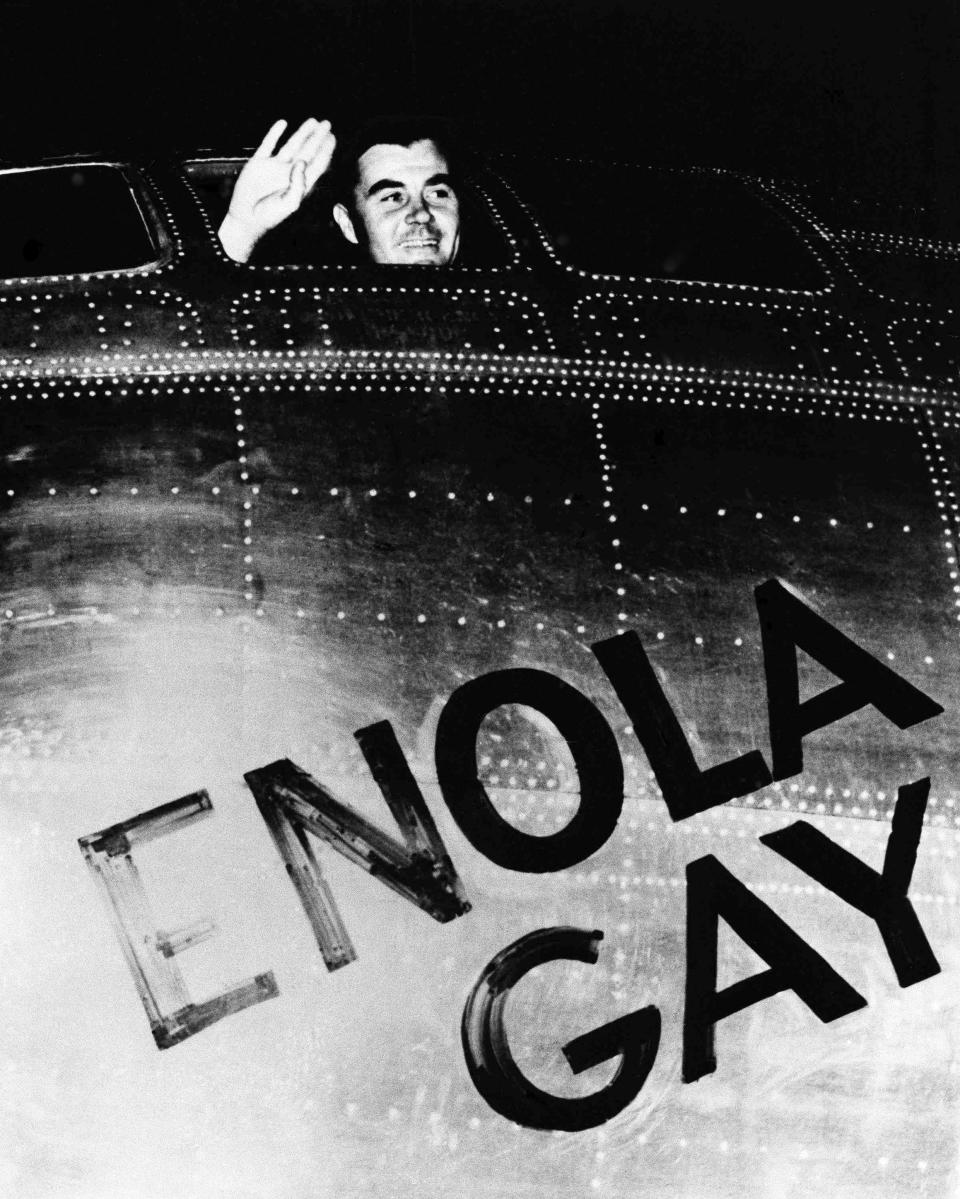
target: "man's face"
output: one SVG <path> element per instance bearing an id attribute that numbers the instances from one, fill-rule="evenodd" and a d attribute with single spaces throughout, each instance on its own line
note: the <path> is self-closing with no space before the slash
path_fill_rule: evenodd
<path id="1" fill-rule="evenodd" d="M 378 144 L 367 149 L 358 161 L 358 181 L 354 191 L 354 216 L 340 203 L 334 208 L 334 216 L 345 237 L 356 244 L 365 243 L 372 262 L 385 264 L 444 266 L 453 261 L 459 249 L 459 205 L 448 175 L 448 164 L 431 139 L 424 139 L 407 146 Z M 356 219 L 362 224 L 362 230 L 357 230 Z"/>

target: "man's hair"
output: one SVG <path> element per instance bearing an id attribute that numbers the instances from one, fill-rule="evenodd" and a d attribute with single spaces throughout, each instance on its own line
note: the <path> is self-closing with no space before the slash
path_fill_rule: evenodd
<path id="1" fill-rule="evenodd" d="M 421 140 L 431 140 L 447 162 L 449 173 L 455 181 L 461 177 L 466 167 L 466 154 L 462 143 L 448 120 L 442 117 L 427 115 L 386 115 L 372 118 L 350 131 L 338 142 L 329 178 L 334 200 L 342 203 L 352 212 L 354 208 L 354 190 L 359 180 L 358 167 L 360 157 L 372 146 L 382 144 L 408 147 Z"/>

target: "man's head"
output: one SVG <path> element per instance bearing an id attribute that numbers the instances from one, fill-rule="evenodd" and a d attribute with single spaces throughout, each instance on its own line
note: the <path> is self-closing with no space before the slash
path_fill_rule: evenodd
<path id="1" fill-rule="evenodd" d="M 340 201 L 334 205 L 333 216 L 345 239 L 365 249 L 372 262 L 385 264 L 446 266 L 456 258 L 460 239 L 460 211 L 443 129 L 436 121 L 395 118 L 369 124 L 345 149 L 339 181 Z"/>

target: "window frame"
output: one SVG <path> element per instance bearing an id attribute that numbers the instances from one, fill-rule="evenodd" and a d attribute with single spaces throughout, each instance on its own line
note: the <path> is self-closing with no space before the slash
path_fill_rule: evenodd
<path id="1" fill-rule="evenodd" d="M 834 264 L 827 242 L 817 246 L 824 259 L 810 246 L 810 230 L 796 225 L 782 212 L 783 200 L 779 191 L 773 190 L 768 198 L 758 195 L 755 188 L 764 182 L 757 177 L 741 172 L 698 166 L 674 166 L 633 162 L 620 164 L 632 170 L 666 173 L 693 177 L 717 175 L 733 181 L 745 199 L 769 207 L 821 275 L 821 287 L 809 288 L 770 283 L 752 283 L 733 280 L 686 279 L 660 275 L 593 269 L 577 264 L 565 249 L 559 246 L 538 207 L 537 198 L 512 171 L 514 156 L 502 154 L 493 160 L 493 169 L 500 183 L 517 198 L 524 208 L 540 242 L 543 253 L 553 267 L 588 284 L 611 283 L 632 288 L 656 285 L 709 293 L 720 291 L 748 293 L 758 296 L 773 295 L 821 299 L 836 291 Z M 550 165 L 569 166 L 573 160 L 550 159 Z M 596 163 L 584 158 L 579 164 L 609 167 L 610 163 Z"/>
<path id="2" fill-rule="evenodd" d="M 0 181 L 9 175 L 99 167 L 108 167 L 118 172 L 126 184 L 153 250 L 153 257 L 134 266 L 87 271 L 0 276 L 0 289 L 20 291 L 31 288 L 55 286 L 68 288 L 100 279 L 117 279 L 141 277 L 155 272 L 169 265 L 174 255 L 175 243 L 163 220 L 147 179 L 142 171 L 132 164 L 104 158 L 60 158 L 35 164 L 0 166 Z"/>

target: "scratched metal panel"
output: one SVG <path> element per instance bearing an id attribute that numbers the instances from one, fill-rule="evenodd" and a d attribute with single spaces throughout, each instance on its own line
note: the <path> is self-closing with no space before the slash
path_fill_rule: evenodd
<path id="1" fill-rule="evenodd" d="M 182 383 L 126 398 L 88 382 L 81 400 L 4 402 L 4 442 L 34 449 L 7 462 L 2 719 L 3 959 L 5 1185 L 16 1195 L 200 1197 L 409 1196 L 633 1196 L 641 1186 L 673 1199 L 719 1196 L 952 1196 L 957 1190 L 957 834 L 944 824 L 955 783 L 956 664 L 952 549 L 946 543 L 958 442 L 949 420 L 872 406 L 872 399 L 760 402 L 703 386 L 704 406 L 680 401 L 669 382 L 627 388 L 597 377 L 444 376 L 422 371 L 364 372 L 311 382 Z M 808 774 L 758 798 L 672 825 L 649 782 L 644 758 L 587 645 L 626 626 L 642 635 L 702 764 L 764 744 L 763 679 L 751 587 L 773 574 L 793 583 L 810 604 L 947 706 L 944 717 L 903 733 L 866 711 L 819 735 Z M 503 665 L 532 665 L 562 676 L 596 700 L 616 729 L 627 771 L 627 804 L 615 834 L 591 860 L 555 875 L 526 876 L 496 868 L 469 846 L 448 815 L 435 786 L 433 735 L 440 707 L 457 683 Z M 351 736 L 363 723 L 390 718 L 475 906 L 443 927 L 325 851 L 321 857 L 361 956 L 329 976 L 242 773 L 287 755 L 373 818 L 389 824 Z M 572 1079 L 559 1050 L 570 1037 L 650 1002 L 661 1007 L 665 1032 L 655 1067 L 637 1101 L 603 1127 L 575 1135 L 516 1129 L 488 1107 L 468 1079 L 458 1033 L 462 1004 L 484 965 L 514 937 L 555 922 L 605 931 L 597 966 L 545 966 L 514 995 L 508 1026 L 522 1068 L 544 1087 L 575 1095 L 603 1085 L 609 1066 Z M 788 994 L 720 1023 L 716 1073 L 688 1086 L 679 1081 L 685 864 L 711 852 L 804 935 L 869 1001 L 866 1009 L 825 1026 Z M 204 786 L 212 795 L 213 818 L 137 852 L 152 905 L 166 928 L 210 913 L 223 934 L 181 958 L 192 993 L 202 998 L 250 974 L 274 970 L 281 994 L 159 1053 L 107 918 L 76 845 L 76 838 Z M 944 973 L 900 991 L 875 926 L 756 841 L 806 811 L 820 829 L 877 868 L 888 826 L 878 793 L 930 773 L 935 794 L 911 892 Z M 530 831 L 561 827 L 578 802 L 568 754 L 549 725 L 506 712 L 486 725 L 479 760 L 499 809 Z M 757 963 L 734 936 L 721 940 L 722 984 L 754 971 Z M 826 795 L 823 762 L 846 815 L 815 814 Z M 869 787 L 870 805 L 841 791 Z"/>
<path id="2" fill-rule="evenodd" d="M 765 301 L 732 292 L 722 297 L 673 290 L 649 296 L 598 293 L 584 297 L 576 306 L 576 317 L 587 351 L 592 354 L 631 357 L 651 365 L 688 364 L 743 373 L 758 371 L 790 375 L 795 373 L 849 380 L 883 377 L 884 372 L 869 337 L 853 320 L 830 311 Z"/>
<path id="3" fill-rule="evenodd" d="M 164 287 L 155 274 L 144 279 L 93 282 L 80 291 L 66 291 L 62 285 L 39 281 L 32 291 L 18 295 L 0 295 L 0 368 L 23 369 L 67 379 L 105 360 L 116 371 L 141 369 L 143 362 L 169 361 L 180 349 L 203 347 L 204 339 L 197 310 L 188 298 Z"/>
<path id="4" fill-rule="evenodd" d="M 614 631 L 610 610 L 614 579 L 602 500 L 602 484 L 588 402 L 559 404 L 551 390 L 509 385 L 434 383 L 400 375 L 384 382 L 335 385 L 304 398 L 296 393 L 244 396 L 244 419 L 257 464 L 253 520 L 253 560 L 267 613 L 294 623 L 291 636 L 343 644 L 350 656 L 388 674 L 375 692 L 375 703 L 413 704 L 417 722 L 461 678 L 500 666 L 565 662 L 576 671 L 583 657 L 584 629 Z"/>
<path id="5" fill-rule="evenodd" d="M 117 386 L 107 380 L 67 386 L 36 385 L 0 406 L 0 436 L 7 452 L 0 473 L 0 558 L 2 562 L 3 670 L 0 679 L 9 749 L 51 741 L 86 759 L 103 753 L 120 771 L 127 755 L 153 757 L 152 726 L 180 722 L 182 708 L 156 706 L 174 659 L 189 658 L 202 686 L 204 661 L 216 656 L 210 634 L 198 632 L 235 608 L 242 564 L 235 420 L 230 399 L 218 391 L 140 383 Z M 194 750 L 206 737 L 230 735 L 232 723 L 221 711 L 217 723 L 179 725 Z M 39 798 L 29 779 L 11 782 L 14 798 L 30 807 Z M 135 711 L 143 722 L 133 739 L 122 730 Z M 70 786 L 57 792 L 56 804 L 69 802 Z"/>
<path id="6" fill-rule="evenodd" d="M 439 283 L 432 279 L 426 282 L 420 269 L 387 267 L 378 272 L 366 271 L 343 282 L 311 289 L 309 301 L 304 299 L 305 287 L 270 285 L 244 292 L 233 301 L 230 310 L 231 333 L 237 346 L 288 355 L 324 349 L 401 353 L 409 351 L 523 353 L 542 354 L 556 349 L 543 309 L 513 283 L 508 287 L 498 281 L 484 284 L 447 273 Z"/>
<path id="7" fill-rule="evenodd" d="M 155 1050 L 115 942 L 70 837 L 81 825 L 22 810 L 7 814 L 4 869 L 11 919 L 0 934 L 17 990 L 2 993 L 7 1079 L 3 1116 L 15 1139 L 6 1167 L 18 1194 L 205 1195 L 434 1195 L 442 1185 L 479 1199 L 507 1194 L 579 1196 L 593 1189 L 628 1199 L 642 1182 L 663 1195 L 697 1199 L 708 1177 L 711 1196 L 807 1195 L 811 1180 L 830 1193 L 876 1196 L 953 1195 L 957 1186 L 956 1075 L 949 1065 L 957 1053 L 955 836 L 929 830 L 914 883 L 915 903 L 945 974 L 909 990 L 898 990 L 874 926 L 759 848 L 755 836 L 783 824 L 783 817 L 737 809 L 669 827 L 659 805 L 634 801 L 609 846 L 582 869 L 536 878 L 506 875 L 472 853 L 441 813 L 441 827 L 475 907 L 464 919 L 442 928 L 337 863 L 327 867 L 361 957 L 345 970 L 326 976 L 281 866 L 232 765 L 204 762 L 214 798 L 215 816 L 205 827 L 138 855 L 154 908 L 167 921 L 214 912 L 224 931 L 188 972 L 195 993 L 222 986 L 251 970 L 273 969 L 281 996 L 221 1023 L 162 1055 Z M 664 1034 L 656 1065 L 641 1095 L 621 1116 L 586 1134 L 551 1134 L 515 1128 L 487 1108 L 467 1078 L 457 1032 L 462 1002 L 484 964 L 512 938 L 557 921 L 605 931 L 596 967 L 550 966 L 525 982 L 512 999 L 507 1026 L 520 1064 L 541 1086 L 569 1096 L 603 1084 L 608 1067 L 574 1081 L 566 1072 L 559 1045 L 602 1020 L 654 1002 L 663 1014 Z M 683 980 L 683 865 L 711 852 L 806 937 L 869 1000 L 867 1009 L 823 1026 L 792 995 L 777 997 L 720 1024 L 716 1073 L 691 1085 L 680 1084 L 680 1009 Z M 814 818 L 834 838 L 878 865 L 884 830 L 878 822 Z M 753 973 L 758 965 L 731 934 L 722 944 L 721 983 Z M 82 769 L 71 788 L 90 824 L 107 810 L 86 798 Z M 340 795 L 359 803 L 358 791 L 344 779 L 328 779 Z M 39 770 L 47 782 L 65 767 L 46 761 Z"/>
<path id="8" fill-rule="evenodd" d="M 723 760 L 732 731 L 751 729 L 754 744 L 765 721 L 764 693 L 759 672 L 759 633 L 751 589 L 762 578 L 777 577 L 794 586 L 814 610 L 953 709 L 957 708 L 954 592 L 950 544 L 935 497 L 937 437 L 921 414 L 908 409 L 892 412 L 824 398 L 772 407 L 754 402 L 728 409 L 622 401 L 600 410 L 618 474 L 615 500 L 630 586 L 625 609 L 630 625 L 665 633 L 657 655 L 679 697 L 693 685 L 691 725 Z M 918 726 L 890 741 L 884 719 L 867 717 L 859 724 L 840 723 L 813 737 L 817 802 L 823 802 L 828 786 L 834 794 L 869 792 L 869 809 L 883 811 L 901 776 L 933 753 L 941 765 L 956 761 L 957 747 L 951 726 Z M 802 654 L 808 694 L 821 689 L 829 674 Z M 952 770 L 946 769 L 943 781 L 953 795 Z"/>

